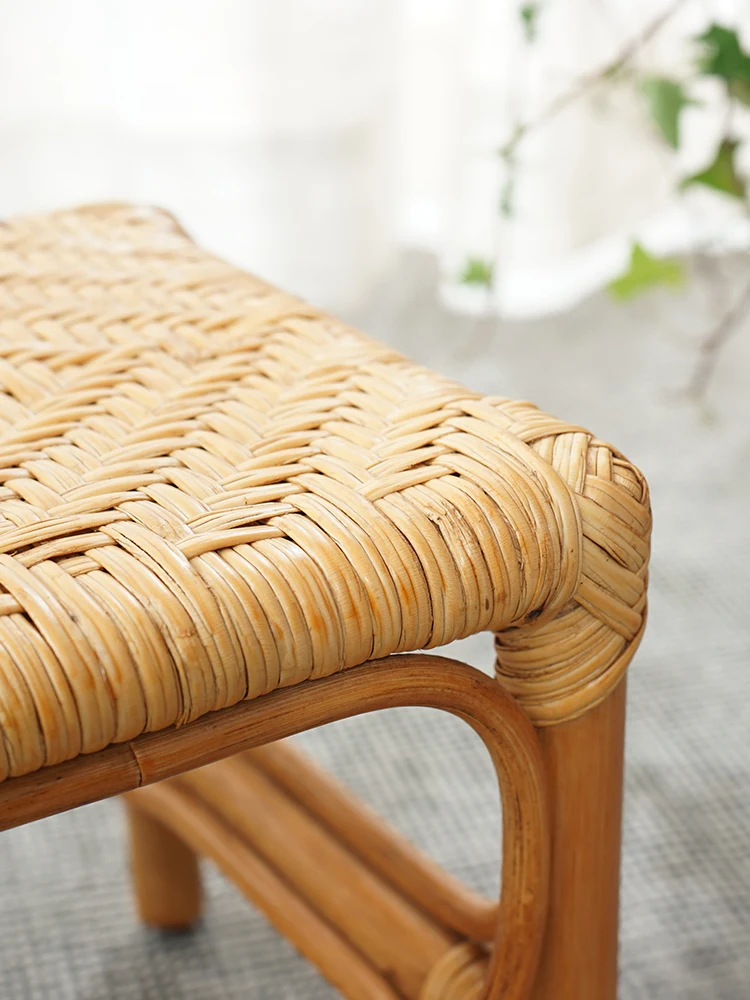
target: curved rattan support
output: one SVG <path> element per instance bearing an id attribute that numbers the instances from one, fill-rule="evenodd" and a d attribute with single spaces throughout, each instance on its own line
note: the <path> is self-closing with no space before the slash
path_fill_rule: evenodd
<path id="1" fill-rule="evenodd" d="M 6 826 L 73 805 L 154 782 L 332 721 L 395 706 L 417 705 L 446 711 L 466 721 L 482 739 L 495 765 L 503 807 L 503 854 L 500 903 L 486 995 L 487 999 L 520 1000 L 528 996 L 541 946 L 547 902 L 549 843 L 546 779 L 538 739 L 528 720 L 502 688 L 481 672 L 452 660 L 428 654 L 404 655 L 371 662 L 357 670 L 286 689 L 203 718 L 183 728 L 137 738 L 126 747 L 136 770 L 95 760 L 109 754 L 109 750 L 0 784 L 0 817 Z M 456 898 L 449 881 L 447 891 L 426 876 L 421 885 L 427 885 L 427 906 L 442 919 Z M 473 917 L 469 906 L 469 927 L 486 933 L 495 912 L 474 903 Z M 96 797 L 85 792 L 98 784 L 87 779 L 103 770 L 110 777 L 99 781 Z M 50 798 L 56 788 L 67 797 L 63 800 Z M 453 925 L 467 926 L 464 914 Z"/>

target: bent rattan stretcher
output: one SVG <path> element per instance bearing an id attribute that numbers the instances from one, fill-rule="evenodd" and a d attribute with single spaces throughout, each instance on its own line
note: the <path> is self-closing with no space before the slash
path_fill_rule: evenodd
<path id="1" fill-rule="evenodd" d="M 97 206 L 11 222 L 0 227 L 0 822 L 2 829 L 112 794 L 127 793 L 136 894 L 142 918 L 161 927 L 187 927 L 200 913 L 197 855 L 209 855 L 336 987 L 352 998 L 614 1000 L 625 673 L 643 630 L 650 521 L 647 489 L 641 474 L 612 447 L 526 403 L 474 393 L 198 249 L 167 213 L 121 206 Z M 502 886 L 499 905 L 479 897 L 444 873 L 280 739 L 329 721 L 396 705 L 427 705 L 453 713 L 475 728 L 495 763 L 503 808 Z M 496 633 L 496 678 L 433 654 L 412 654 L 482 631 Z"/>

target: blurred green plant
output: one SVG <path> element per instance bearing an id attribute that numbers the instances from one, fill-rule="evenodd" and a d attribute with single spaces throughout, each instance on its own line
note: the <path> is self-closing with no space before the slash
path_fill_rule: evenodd
<path id="1" fill-rule="evenodd" d="M 526 41 L 531 43 L 536 40 L 538 29 L 538 22 L 541 6 L 539 3 L 530 2 L 522 5 L 519 10 L 519 16 Z"/>
<path id="2" fill-rule="evenodd" d="M 737 105 L 750 107 L 750 53 L 744 49 L 737 30 L 717 22 L 691 40 L 697 52 L 693 72 L 686 80 L 657 76 L 639 77 L 635 57 L 687 0 L 676 0 L 652 21 L 606 65 L 577 79 L 568 90 L 556 96 L 533 120 L 516 122 L 506 143 L 497 150 L 504 167 L 504 178 L 498 202 L 498 214 L 505 219 L 515 216 L 516 154 L 526 136 L 597 86 L 627 75 L 635 78 L 644 101 L 644 110 L 659 136 L 671 150 L 678 151 L 681 145 L 681 119 L 685 108 L 700 104 L 690 93 L 702 76 L 721 80 L 725 105 L 724 129 L 707 167 L 678 181 L 677 193 L 698 185 L 742 202 L 749 214 L 748 180 L 738 167 L 737 156 L 740 145 L 731 128 Z M 633 239 L 626 270 L 607 287 L 616 300 L 628 300 L 657 286 L 681 287 L 685 280 L 684 262 L 676 258 L 660 258 Z M 750 305 L 750 280 L 700 345 L 696 366 L 686 393 L 695 399 L 701 398 L 709 382 L 720 350 Z M 491 292 L 497 275 L 492 261 L 479 257 L 468 258 L 459 278 L 465 284 L 482 286 Z M 517 11 L 525 41 L 533 45 L 538 35 L 542 4 L 525 2 Z"/>
<path id="3" fill-rule="evenodd" d="M 739 144 L 737 140 L 724 138 L 717 150 L 714 158 L 710 165 L 700 172 L 683 179 L 680 186 L 683 190 L 690 185 L 701 184 L 727 194 L 744 201 L 746 197 L 746 181 L 738 173 L 735 161 L 735 153 Z"/>
<path id="4" fill-rule="evenodd" d="M 724 82 L 728 95 L 746 105 L 750 106 L 750 54 L 744 51 L 737 32 L 733 29 L 713 23 L 704 34 L 696 37 L 695 41 L 704 47 L 697 64 L 700 74 L 719 77 Z"/>
<path id="5" fill-rule="evenodd" d="M 657 286 L 681 286 L 684 282 L 684 268 L 681 261 L 672 259 L 661 259 L 652 255 L 639 244 L 634 242 L 631 249 L 631 255 L 628 269 L 622 276 L 609 284 L 608 289 L 615 299 L 626 300 L 632 298 L 644 291 Z"/>
<path id="6" fill-rule="evenodd" d="M 661 77 L 650 77 L 641 81 L 641 90 L 647 102 L 651 118 L 664 139 L 674 149 L 678 149 L 680 144 L 680 114 L 683 108 L 697 103 L 688 97 L 681 82 Z"/>
<path id="7" fill-rule="evenodd" d="M 467 260 L 461 275 L 460 279 L 463 284 L 487 287 L 491 287 L 493 283 L 493 264 L 486 260 L 471 257 Z"/>

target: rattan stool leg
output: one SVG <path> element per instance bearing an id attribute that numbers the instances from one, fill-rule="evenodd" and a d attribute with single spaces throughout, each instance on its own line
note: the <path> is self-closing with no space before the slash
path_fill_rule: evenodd
<path id="1" fill-rule="evenodd" d="M 615 1000 L 617 991 L 618 921 L 625 703 L 626 685 L 624 679 L 605 701 L 574 721 L 538 730 L 549 774 L 552 803 L 552 857 L 550 905 L 547 928 L 533 1000 Z"/>
<path id="2" fill-rule="evenodd" d="M 202 896 L 198 857 L 184 841 L 150 814 L 137 807 L 132 800 L 126 800 L 129 823 L 132 874 L 134 894 L 139 917 L 145 923 L 166 930 L 177 930 L 189 928 L 201 915 Z"/>

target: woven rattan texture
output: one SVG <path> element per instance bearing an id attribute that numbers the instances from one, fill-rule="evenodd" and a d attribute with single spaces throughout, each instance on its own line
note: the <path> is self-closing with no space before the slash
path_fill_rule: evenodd
<path id="1" fill-rule="evenodd" d="M 360 664 L 370 657 L 435 646 L 485 630 L 497 631 L 498 674 L 539 724 L 571 717 L 606 695 L 623 672 L 642 629 L 650 519 L 646 486 L 638 471 L 609 446 L 523 402 L 481 396 L 429 372 L 339 322 L 198 249 L 165 212 L 101 206 L 12 222 L 0 229 L 0 778 L 18 775 L 296 683 Z"/>

